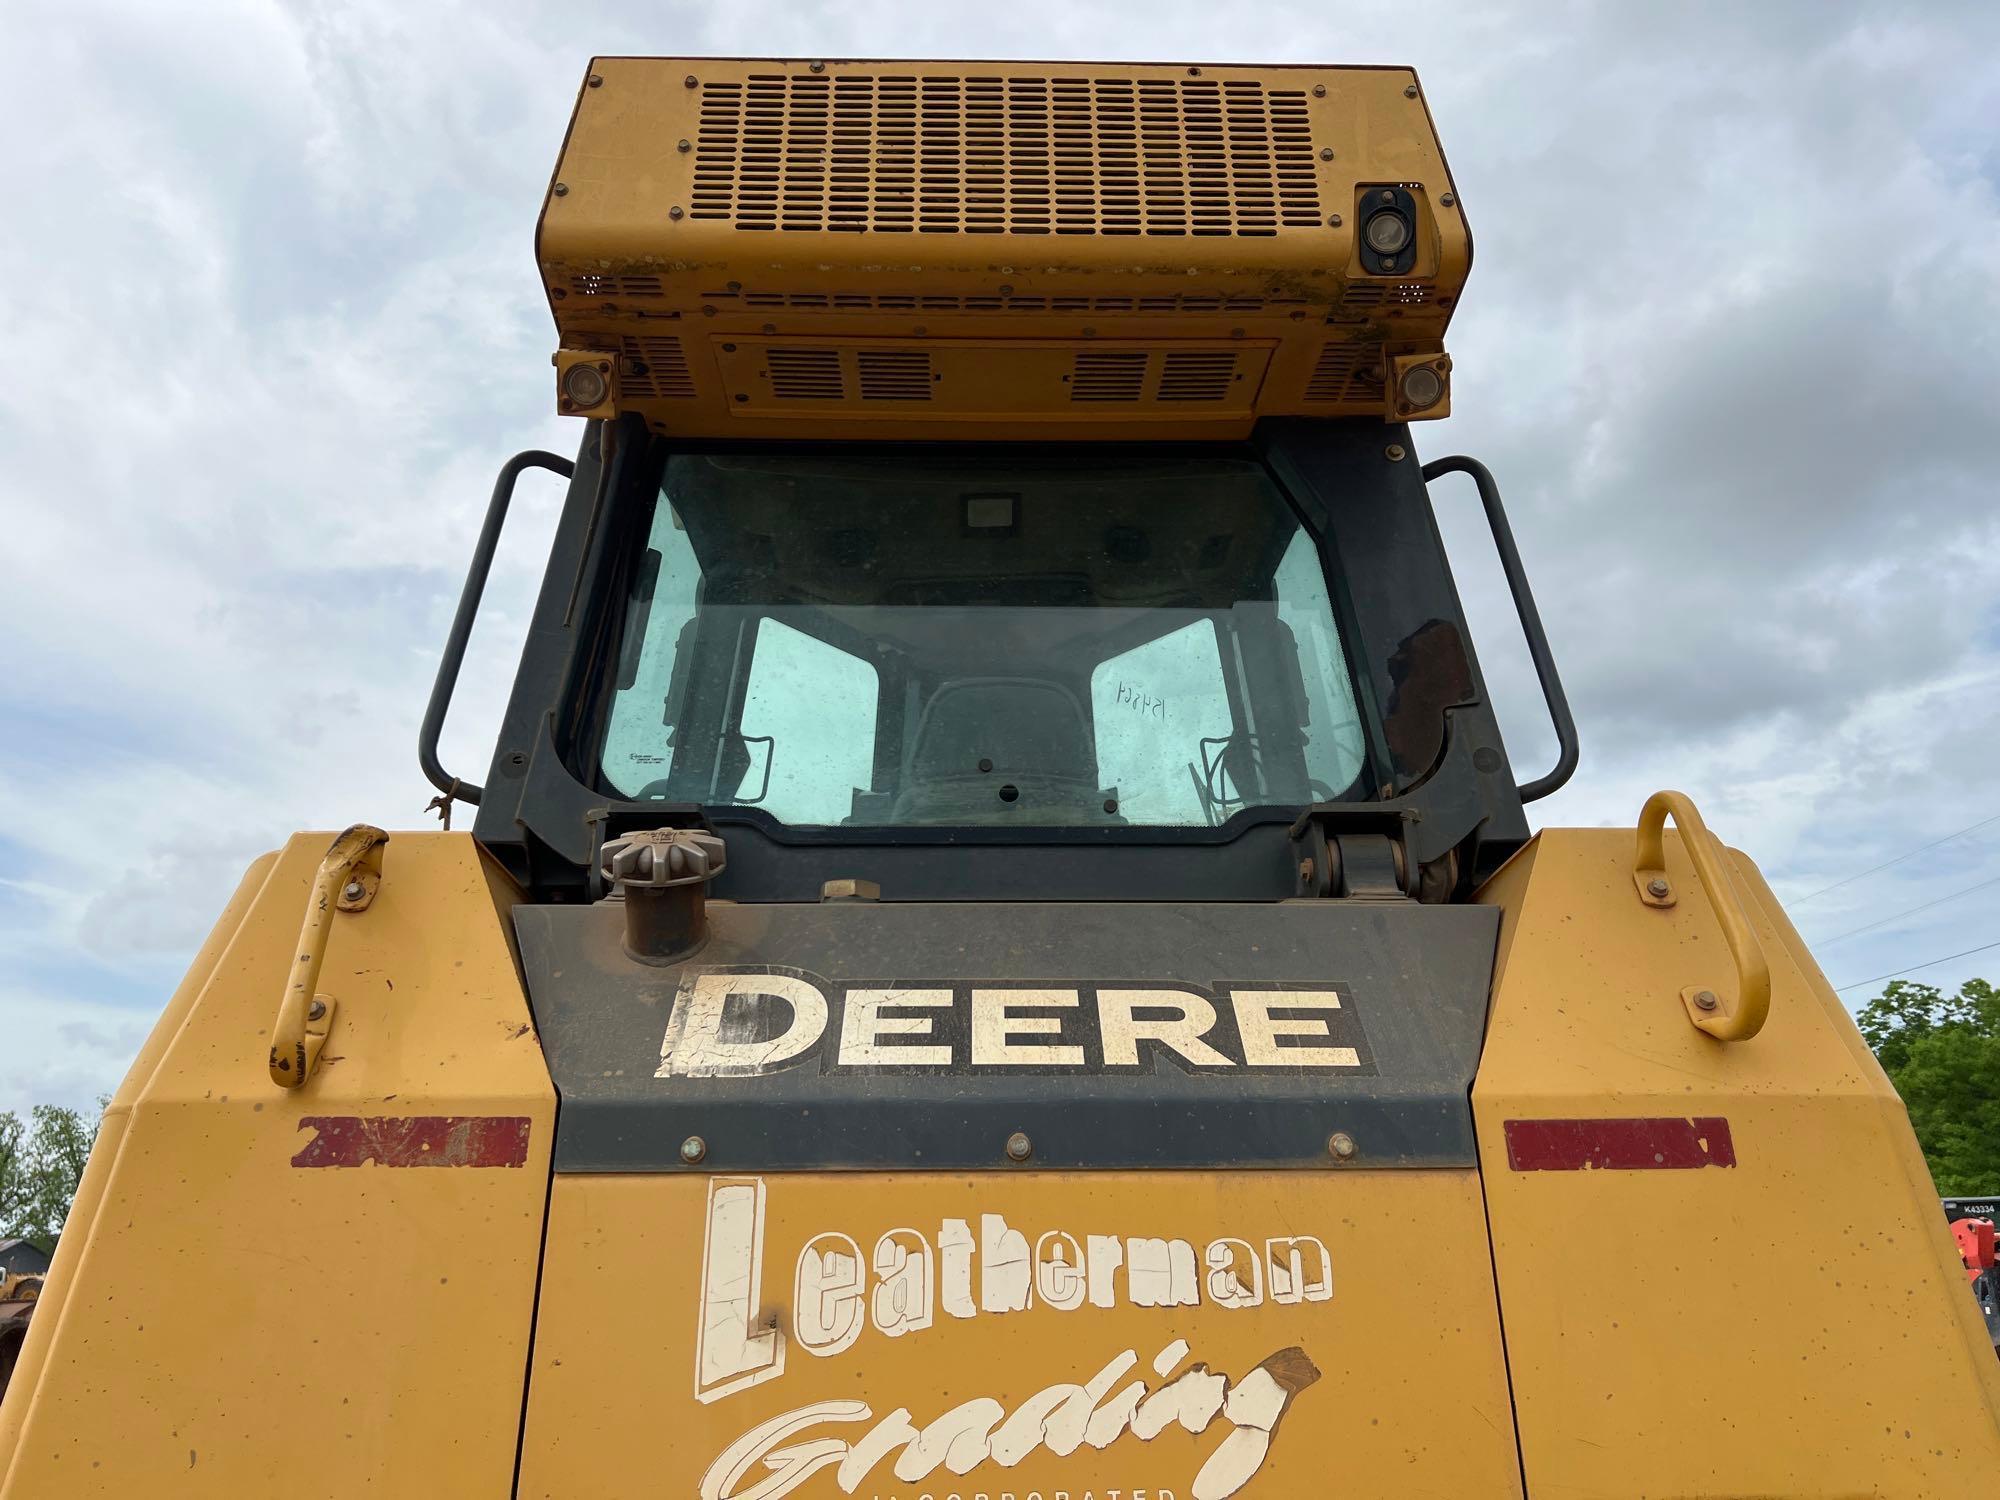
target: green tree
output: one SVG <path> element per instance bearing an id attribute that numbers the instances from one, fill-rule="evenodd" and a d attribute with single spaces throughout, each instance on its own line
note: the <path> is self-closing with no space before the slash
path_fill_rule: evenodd
<path id="1" fill-rule="evenodd" d="M 11 1112 L 0 1113 L 0 1239 L 18 1238 L 30 1241 L 46 1252 L 52 1250 L 77 1189 L 97 1130 L 96 1120 L 79 1111 L 53 1105 L 35 1105 L 27 1123 Z"/>
<path id="2" fill-rule="evenodd" d="M 1939 1192 L 1946 1196 L 1982 1195 L 2000 1189 L 2000 991 L 1983 979 L 1966 980 L 1956 994 L 1946 995 L 1936 987 L 1898 980 L 1865 1006 L 1858 1019 L 1861 1031 L 1903 1099 Z"/>

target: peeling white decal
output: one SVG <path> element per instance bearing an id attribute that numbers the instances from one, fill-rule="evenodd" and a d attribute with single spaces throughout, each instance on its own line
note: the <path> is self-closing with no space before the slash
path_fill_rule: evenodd
<path id="1" fill-rule="evenodd" d="M 757 1075 L 795 1059 L 818 1043 L 826 1030 L 828 1014 L 826 998 L 816 985 L 798 974 L 773 971 L 756 973 L 702 972 L 683 979 L 664 1036 L 656 1077 L 720 1077 Z M 782 1023 L 783 1029 L 773 1032 L 773 1023 Z"/>
<path id="2" fill-rule="evenodd" d="M 785 1337 L 771 1322 L 760 1317 L 757 1305 L 761 1285 L 766 1187 L 761 1179 L 717 1178 L 710 1180 L 704 1246 L 702 1294 L 697 1336 L 696 1397 L 704 1403 L 782 1374 L 785 1360 Z"/>
<path id="3" fill-rule="evenodd" d="M 1149 1392 L 1143 1380 L 1120 1384 L 1138 1361 L 1133 1349 L 1117 1354 L 1084 1383 L 1059 1383 L 1027 1397 L 1010 1414 L 1002 1402 L 986 1395 L 960 1403 L 918 1429 L 907 1408 L 898 1407 L 854 1440 L 822 1433 L 802 1442 L 793 1441 L 821 1426 L 869 1421 L 873 1408 L 855 1400 L 825 1400 L 776 1416 L 745 1433 L 712 1463 L 700 1483 L 701 1500 L 780 1500 L 822 1469 L 837 1465 L 835 1483 L 850 1496 L 893 1454 L 892 1473 L 902 1483 L 921 1484 L 941 1468 L 962 1477 L 988 1464 L 1011 1469 L 1041 1450 L 1061 1458 L 1086 1445 L 1103 1450 L 1128 1433 L 1149 1442 L 1175 1420 L 1191 1434 L 1201 1435 L 1221 1416 L 1230 1429 L 1207 1456 L 1190 1487 L 1194 1500 L 1230 1500 L 1261 1470 L 1281 1419 L 1295 1396 L 1319 1379 L 1319 1371 L 1299 1348 L 1276 1351 L 1235 1384 L 1198 1366 L 1171 1384 Z M 744 1483 L 758 1462 L 769 1472 L 752 1483 Z"/>

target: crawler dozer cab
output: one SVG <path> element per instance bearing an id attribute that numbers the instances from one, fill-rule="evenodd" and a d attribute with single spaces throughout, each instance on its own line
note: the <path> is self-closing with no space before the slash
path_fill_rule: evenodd
<path id="1" fill-rule="evenodd" d="M 503 469 L 423 732 L 422 765 L 470 831 L 304 833 L 253 864 L 112 1104 L 0 1418 L 0 1496 L 996 1497 L 1930 1495 L 1963 1493 L 2000 1460 L 2000 1378 L 1899 1103 L 1756 869 L 1665 792 L 1622 828 L 1529 831 L 1523 808 L 1574 769 L 1576 740 L 1492 476 L 1470 458 L 1419 459 L 1416 434 L 1452 400 L 1444 337 L 1470 268 L 1471 238 L 1416 78 L 1404 68 L 599 59 L 590 66 L 544 207 L 537 248 L 557 331 L 555 400 L 586 423 L 576 458 L 524 453 Z M 439 764 L 438 734 L 514 485 L 539 468 L 569 487 L 506 715 L 480 782 Z M 1483 505 L 1559 735 L 1554 769 L 1516 767 L 1503 741 L 1435 523 L 1432 504 Z M 1793 1227 L 1839 1215 L 1801 1279 Z"/>

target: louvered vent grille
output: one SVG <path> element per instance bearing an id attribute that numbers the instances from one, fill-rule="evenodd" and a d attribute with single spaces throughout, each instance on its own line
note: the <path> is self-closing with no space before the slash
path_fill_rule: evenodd
<path id="1" fill-rule="evenodd" d="M 1144 352 L 1104 352 L 1100 353 L 1080 353 L 1075 356 L 1070 383 L 1071 402 L 1112 401 L 1135 401 L 1141 398 L 1150 355 Z"/>
<path id="2" fill-rule="evenodd" d="M 1373 344 L 1330 343 L 1323 348 L 1307 386 L 1305 397 L 1306 403 L 1380 403 L 1384 397 L 1383 356 L 1381 346 Z"/>
<path id="3" fill-rule="evenodd" d="M 795 400 L 838 400 L 845 394 L 839 351 L 832 348 L 772 348 L 766 352 L 772 392 L 776 398 Z"/>
<path id="4" fill-rule="evenodd" d="M 622 380 L 625 393 L 636 398 L 675 399 L 693 398 L 696 393 L 681 341 L 674 336 L 627 337 L 620 340 L 620 351 L 625 361 Z"/>
<path id="5" fill-rule="evenodd" d="M 1307 298 L 1187 294 L 1152 296 L 887 294 L 709 290 L 700 294 L 703 304 L 728 307 L 844 312 L 909 312 L 1055 314 L 1067 313 L 1173 315 L 1253 314 L 1307 306 Z"/>
<path id="6" fill-rule="evenodd" d="M 1172 351 L 1165 355 L 1157 396 L 1160 401 L 1217 401 L 1227 396 L 1236 372 L 1237 356 L 1231 352 Z"/>
<path id="7" fill-rule="evenodd" d="M 572 295 L 590 298 L 618 295 L 633 297 L 658 297 L 664 295 L 664 287 L 660 277 L 647 275 L 620 275 L 585 273 L 570 277 L 568 289 Z"/>
<path id="8" fill-rule="evenodd" d="M 931 398 L 933 381 L 930 356 L 924 351 L 888 351 L 862 350 L 856 356 L 861 398 L 865 400 L 900 401 L 927 401 Z"/>
<path id="9" fill-rule="evenodd" d="M 738 82 L 702 83 L 689 215 L 746 229 L 909 233 L 1263 236 L 1321 226 L 1321 202 L 1305 92 L 1246 79 L 940 76 L 822 76 L 766 73 Z"/>
<path id="10" fill-rule="evenodd" d="M 1344 307 L 1359 307 L 1384 305 L 1407 306 L 1420 306 L 1428 304 L 1432 298 L 1432 288 L 1420 283 L 1352 282 L 1345 288 L 1341 300 Z"/>

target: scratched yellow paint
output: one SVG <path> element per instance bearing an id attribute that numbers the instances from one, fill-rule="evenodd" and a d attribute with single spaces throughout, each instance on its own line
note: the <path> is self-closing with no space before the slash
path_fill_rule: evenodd
<path id="1" fill-rule="evenodd" d="M 310 879 L 330 836 L 299 835 L 240 893 L 135 1067 L 90 1166 L 83 1213 L 63 1239 L 48 1317 L 37 1315 L 27 1363 L 7 1398 L 0 1441 L 0 1497 L 505 1495 L 511 1482 L 546 1188 L 554 1100 L 514 967 L 505 924 L 509 893 L 467 834 L 395 834 L 385 852 L 382 891 L 368 911 L 337 921 L 320 987 L 339 999 L 336 1023 L 317 1074 L 299 1091 L 280 1090 L 267 1075 L 268 1034 L 282 993 Z M 514 1168 L 298 1170 L 290 1162 L 314 1134 L 298 1123 L 305 1116 L 528 1116 L 528 1160 Z"/>
<path id="2" fill-rule="evenodd" d="M 1045 1390 L 1088 1381 L 1129 1349 L 1135 1358 L 1107 1389 L 1166 1386 L 1152 1362 L 1179 1339 L 1187 1345 L 1169 1374 L 1203 1363 L 1238 1384 L 1262 1363 L 1293 1350 L 1317 1372 L 1286 1404 L 1265 1453 L 1236 1493 L 1254 1496 L 1520 1493 L 1477 1178 L 1470 1171 L 1151 1173 L 796 1174 L 761 1178 L 764 1219 L 754 1307 L 785 1342 L 783 1371 L 702 1402 L 695 1394 L 711 1192 L 758 1178 L 559 1175 L 554 1190 L 520 1491 L 525 1498 L 655 1494 L 720 1497 L 986 1495 L 1193 1496 L 1195 1478 L 1234 1430 L 1224 1415 L 1194 1433 L 1177 1424 L 1144 1441 L 1115 1420 L 1102 1448 L 1081 1442 L 1065 1457 L 1038 1440 L 1010 1466 L 993 1459 L 979 1434 L 920 1482 L 898 1480 L 890 1451 L 844 1492 L 836 1465 L 794 1478 L 782 1450 L 816 1442 L 856 1443 L 900 1407 L 919 1430 L 960 1405 L 986 1398 L 985 1419 L 1003 1420 Z M 983 1311 L 983 1252 L 970 1256 L 971 1317 L 951 1316 L 939 1297 L 930 1326 L 886 1335 L 871 1304 L 846 1348 L 815 1355 L 801 1338 L 815 1316 L 799 1293 L 797 1268 L 807 1242 L 844 1234 L 872 1267 L 879 1237 L 899 1228 L 937 1253 L 941 1229 L 956 1219 L 979 1241 L 989 1215 L 1020 1234 L 1031 1258 L 1046 1233 L 1116 1238 L 1129 1268 L 1132 1239 L 1188 1240 L 1198 1257 L 1211 1239 L 1318 1238 L 1329 1252 L 1331 1295 L 1281 1304 L 1267 1276 L 1259 1306 L 1220 1306 L 1204 1283 L 1195 1306 L 1137 1306 L 1122 1274 L 1106 1289 L 1113 1306 L 1058 1307 L 1034 1292 L 1019 1310 Z M 755 1430 L 788 1413 L 836 1402 L 859 1403 L 866 1416 L 832 1415 L 757 1448 Z M 753 1444 L 734 1486 L 718 1484 L 716 1460 L 746 1436 Z M 1316 1291 L 1310 1251 L 1298 1291 Z"/>

